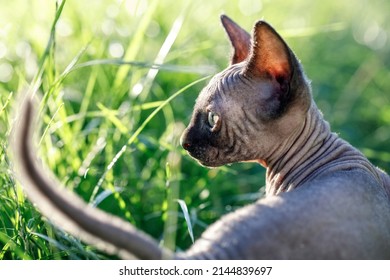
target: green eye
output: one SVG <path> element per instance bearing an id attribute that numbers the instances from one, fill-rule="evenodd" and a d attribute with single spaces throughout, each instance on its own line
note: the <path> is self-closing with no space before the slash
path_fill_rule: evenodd
<path id="1" fill-rule="evenodd" d="M 217 123 L 219 120 L 219 116 L 216 114 L 210 111 L 208 114 L 208 123 L 211 128 L 214 128 Z"/>

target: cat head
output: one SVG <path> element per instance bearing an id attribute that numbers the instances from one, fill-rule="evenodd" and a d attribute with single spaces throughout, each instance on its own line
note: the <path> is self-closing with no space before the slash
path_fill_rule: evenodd
<path id="1" fill-rule="evenodd" d="M 186 151 L 202 165 L 213 167 L 240 161 L 257 161 L 267 166 L 267 159 L 283 141 L 287 137 L 302 124 L 311 102 L 311 90 L 298 59 L 278 33 L 266 21 L 258 21 L 254 26 L 252 36 L 227 17 L 222 15 L 221 20 L 233 47 L 233 54 L 229 66 L 224 70 L 213 77 L 197 98 L 190 123 L 182 135 L 181 144 Z"/>

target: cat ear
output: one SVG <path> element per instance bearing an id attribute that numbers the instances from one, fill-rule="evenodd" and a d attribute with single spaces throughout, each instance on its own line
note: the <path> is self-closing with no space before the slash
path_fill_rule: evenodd
<path id="1" fill-rule="evenodd" d="M 231 59 L 230 64 L 235 64 L 243 61 L 249 56 L 251 44 L 251 37 L 249 33 L 243 29 L 232 20 L 228 17 L 222 14 L 221 19 L 223 26 L 229 37 L 231 43 L 233 47 L 234 51 L 233 55 Z"/>
<path id="2" fill-rule="evenodd" d="M 267 23 L 263 21 L 258 21 L 254 27 L 253 36 L 253 41 L 250 58 L 249 58 L 245 72 L 255 76 L 268 77 L 272 78 L 278 82 L 282 87 L 287 86 L 291 79 L 293 66 L 292 59 L 294 59 L 294 55 L 287 45 L 277 32 Z"/>

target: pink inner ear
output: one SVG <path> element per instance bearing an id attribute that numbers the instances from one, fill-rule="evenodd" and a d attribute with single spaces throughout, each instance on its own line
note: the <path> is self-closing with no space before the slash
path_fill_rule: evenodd
<path id="1" fill-rule="evenodd" d="M 254 43 L 252 46 L 251 55 L 247 67 L 247 71 L 255 75 L 263 75 L 270 76 L 278 81 L 289 81 L 291 74 L 290 50 L 284 41 L 270 25 L 263 21 L 260 21 L 256 23 L 253 34 Z"/>
<path id="2" fill-rule="evenodd" d="M 290 76 L 290 70 L 289 63 L 287 62 L 280 63 L 282 62 L 269 66 L 269 68 L 265 70 L 273 77 L 278 81 L 282 79 L 285 80 L 289 80 Z"/>

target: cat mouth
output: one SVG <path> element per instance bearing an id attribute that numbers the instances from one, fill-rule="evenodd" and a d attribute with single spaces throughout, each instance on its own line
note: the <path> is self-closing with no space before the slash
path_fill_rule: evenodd
<path id="1" fill-rule="evenodd" d="M 218 164 L 214 162 L 207 159 L 202 159 L 193 155 L 192 154 L 188 152 L 189 156 L 198 162 L 198 164 L 200 164 L 202 166 L 211 168 L 216 167 L 218 167 L 224 164 Z"/>
<path id="2" fill-rule="evenodd" d="M 195 146 L 189 143 L 182 141 L 182 146 L 186 151 L 189 156 L 195 160 L 202 166 L 210 168 L 220 167 L 221 166 L 232 163 L 231 161 L 223 160 L 223 156 L 221 159 L 220 149 L 213 147 L 209 146 L 205 147 L 199 145 Z"/>

